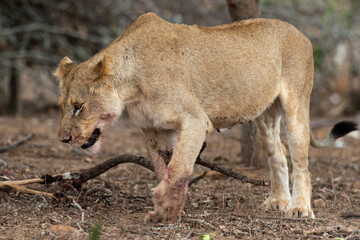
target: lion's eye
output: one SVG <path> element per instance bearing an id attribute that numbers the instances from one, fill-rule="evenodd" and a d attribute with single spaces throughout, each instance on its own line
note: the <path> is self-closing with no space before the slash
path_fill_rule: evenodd
<path id="1" fill-rule="evenodd" d="M 73 113 L 76 117 L 77 116 L 79 112 L 82 108 L 83 104 L 80 104 L 76 103 L 75 105 L 74 103 Z"/>

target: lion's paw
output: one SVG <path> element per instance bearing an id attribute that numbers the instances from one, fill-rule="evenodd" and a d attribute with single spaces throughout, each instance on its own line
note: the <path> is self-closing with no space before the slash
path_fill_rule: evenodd
<path id="1" fill-rule="evenodd" d="M 187 183 L 186 179 L 181 179 L 172 183 L 165 180 L 161 181 L 159 185 L 154 189 L 154 195 L 153 199 L 155 207 L 154 211 L 148 213 L 145 219 L 146 222 L 175 222 L 179 220 L 182 211 L 185 203 L 187 190 Z"/>
<path id="2" fill-rule="evenodd" d="M 290 197 L 280 198 L 270 196 L 264 201 L 263 206 L 264 206 L 266 210 L 272 210 L 283 211 L 287 210 L 290 204 Z"/>
<path id="3" fill-rule="evenodd" d="M 301 205 L 299 205 L 291 206 L 287 212 L 286 213 L 286 217 L 293 218 L 309 218 L 314 219 L 315 217 L 315 216 L 312 209 L 311 210 L 311 206 L 308 206 L 305 204 Z"/>

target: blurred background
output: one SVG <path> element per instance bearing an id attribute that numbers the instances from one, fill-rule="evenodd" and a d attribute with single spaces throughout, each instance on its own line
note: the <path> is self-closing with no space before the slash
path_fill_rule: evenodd
<path id="1" fill-rule="evenodd" d="M 40 0 L 1 0 L 0 5 L 0 114 L 15 114 L 25 116 L 40 112 L 55 112 L 58 93 L 57 82 L 52 73 L 63 56 L 69 56 L 74 62 L 83 62 L 119 36 L 140 14 L 152 11 L 170 22 L 210 26 L 232 22 L 226 0 L 176 0 L 172 1 L 162 0 Z M 265 18 L 276 18 L 292 23 L 312 41 L 316 68 L 314 90 L 312 96 L 312 114 L 320 116 L 337 116 L 358 113 L 360 108 L 360 0 L 259 0 L 260 15 Z"/>

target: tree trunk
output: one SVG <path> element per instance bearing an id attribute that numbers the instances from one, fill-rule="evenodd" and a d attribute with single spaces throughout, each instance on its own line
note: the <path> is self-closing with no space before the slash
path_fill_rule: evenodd
<path id="1" fill-rule="evenodd" d="M 241 132 L 241 153 L 240 153 L 242 161 L 246 166 L 250 166 L 263 167 L 267 164 L 263 161 L 261 148 L 257 140 L 255 123 L 251 122 L 242 125 Z M 227 4 L 232 21 L 238 21 L 247 19 L 252 18 L 256 18 L 260 17 L 259 2 L 258 0 L 227 0 Z"/>
<path id="2" fill-rule="evenodd" d="M 232 21 L 238 21 L 252 18 L 256 18 L 260 17 L 259 2 L 258 0 L 227 0 L 227 3 L 229 11 Z"/>
<path id="3" fill-rule="evenodd" d="M 19 94 L 20 90 L 20 86 L 19 75 L 18 71 L 15 66 L 16 62 L 14 60 L 13 65 L 10 70 L 10 79 L 9 83 L 10 97 L 8 104 L 8 113 L 11 114 L 19 114 L 21 109 L 20 106 Z"/>

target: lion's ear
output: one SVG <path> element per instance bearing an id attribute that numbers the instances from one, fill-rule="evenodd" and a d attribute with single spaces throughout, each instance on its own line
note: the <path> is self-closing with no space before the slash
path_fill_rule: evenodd
<path id="1" fill-rule="evenodd" d="M 106 54 L 102 60 L 98 63 L 99 75 L 102 76 L 113 76 L 114 74 L 114 69 L 113 71 L 114 65 L 114 63 L 112 57 L 108 54 Z"/>
<path id="2" fill-rule="evenodd" d="M 69 73 L 76 65 L 76 64 L 71 61 L 68 57 L 64 57 L 60 62 L 58 67 L 56 71 L 55 70 L 54 75 L 58 77 L 60 81 L 60 88 L 63 88 L 63 82 L 66 77 Z"/>
<path id="3" fill-rule="evenodd" d="M 108 54 L 106 54 L 100 62 L 96 65 L 94 70 L 98 75 L 98 76 L 91 85 L 90 91 L 94 92 L 99 92 L 103 90 L 110 90 L 114 85 L 114 63 L 112 57 Z"/>

